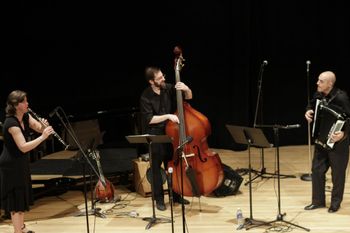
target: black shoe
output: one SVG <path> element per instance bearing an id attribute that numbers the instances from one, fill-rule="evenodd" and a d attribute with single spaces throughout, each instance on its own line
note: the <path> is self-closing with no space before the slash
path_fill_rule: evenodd
<path id="1" fill-rule="evenodd" d="M 173 202 L 176 203 L 187 205 L 191 203 L 189 201 L 185 199 L 180 196 L 175 198 L 174 198 Z"/>
<path id="2" fill-rule="evenodd" d="M 334 207 L 336 206 L 330 206 L 328 210 L 328 213 L 334 213 L 338 211 L 340 207 L 341 206 Z"/>
<path id="3" fill-rule="evenodd" d="M 324 208 L 326 206 L 324 205 L 319 205 L 311 204 L 306 206 L 305 205 L 304 210 L 312 210 L 320 208 Z"/>
<path id="4" fill-rule="evenodd" d="M 161 211 L 165 211 L 166 209 L 166 207 L 164 201 L 156 201 L 156 208 Z"/>
<path id="5" fill-rule="evenodd" d="M 27 229 L 25 224 L 23 224 L 22 229 L 21 228 L 22 233 L 36 233 L 34 231 L 30 230 Z"/>

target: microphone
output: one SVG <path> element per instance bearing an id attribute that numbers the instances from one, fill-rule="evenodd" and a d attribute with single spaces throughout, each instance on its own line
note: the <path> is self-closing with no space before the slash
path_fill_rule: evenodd
<path id="1" fill-rule="evenodd" d="M 59 106 L 57 107 L 52 111 L 49 113 L 49 117 L 52 118 L 53 116 L 54 115 L 55 115 L 57 111 L 58 111 L 60 107 Z"/>
<path id="2" fill-rule="evenodd" d="M 307 60 L 306 62 L 307 68 L 307 72 L 309 72 L 309 67 L 311 63 L 310 60 Z"/>
<path id="3" fill-rule="evenodd" d="M 299 124 L 294 124 L 292 125 L 287 125 L 286 124 L 285 129 L 287 129 L 300 128 L 302 126 Z"/>
<path id="4" fill-rule="evenodd" d="M 268 65 L 268 61 L 266 60 L 264 60 L 262 65 L 264 66 Z"/>
<path id="5" fill-rule="evenodd" d="M 177 149 L 183 148 L 182 147 L 186 144 L 192 142 L 193 138 L 191 136 L 187 136 L 184 142 L 181 142 L 183 143 L 179 145 Z"/>

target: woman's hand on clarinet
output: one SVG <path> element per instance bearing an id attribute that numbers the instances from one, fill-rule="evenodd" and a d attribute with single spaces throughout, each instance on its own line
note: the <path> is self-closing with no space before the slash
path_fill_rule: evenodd
<path id="1" fill-rule="evenodd" d="M 306 110 L 305 116 L 306 120 L 310 123 L 312 122 L 313 118 L 314 111 L 312 110 L 308 110 L 307 112 Z"/>
<path id="2" fill-rule="evenodd" d="M 54 128 L 53 130 L 52 126 L 49 126 L 45 128 L 42 133 L 42 137 L 45 139 L 47 139 L 50 135 L 54 133 Z"/>
<path id="3" fill-rule="evenodd" d="M 41 121 L 43 125 L 48 126 L 50 125 L 47 119 L 43 118 L 41 118 L 40 121 Z"/>

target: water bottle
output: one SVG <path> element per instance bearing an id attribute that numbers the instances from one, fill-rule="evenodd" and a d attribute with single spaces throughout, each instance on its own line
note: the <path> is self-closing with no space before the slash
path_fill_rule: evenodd
<path id="1" fill-rule="evenodd" d="M 239 230 L 243 228 L 244 226 L 245 221 L 243 215 L 241 208 L 238 208 L 236 214 L 237 226 L 237 230 Z"/>

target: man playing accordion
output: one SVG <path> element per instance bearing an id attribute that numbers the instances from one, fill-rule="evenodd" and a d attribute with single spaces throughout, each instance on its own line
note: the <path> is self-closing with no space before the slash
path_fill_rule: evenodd
<path id="1" fill-rule="evenodd" d="M 336 77 L 334 73 L 330 71 L 325 71 L 319 75 L 317 83 L 317 91 L 314 95 L 308 106 L 305 115 L 306 120 L 310 123 L 313 121 L 314 125 L 313 129 L 317 131 L 324 128 L 324 124 L 333 125 L 328 123 L 325 116 L 327 112 L 333 115 L 339 116 L 344 122 L 343 126 L 336 130 L 329 129 L 329 133 L 324 134 L 329 138 L 317 138 L 321 133 L 317 132 L 313 135 L 315 140 L 314 155 L 312 163 L 312 203 L 304 208 L 306 210 L 311 210 L 324 207 L 326 206 L 325 187 L 326 174 L 330 166 L 331 169 L 332 182 L 333 186 L 331 196 L 331 202 L 328 211 L 330 213 L 336 212 L 340 207 L 343 197 L 346 174 L 346 170 L 349 158 L 349 139 L 348 132 L 349 125 L 348 118 L 350 115 L 350 104 L 348 96 L 346 92 L 335 87 Z M 317 111 L 320 108 L 329 111 Z M 315 103 L 322 103 L 317 107 Z M 317 124 L 315 128 L 315 123 Z"/>

